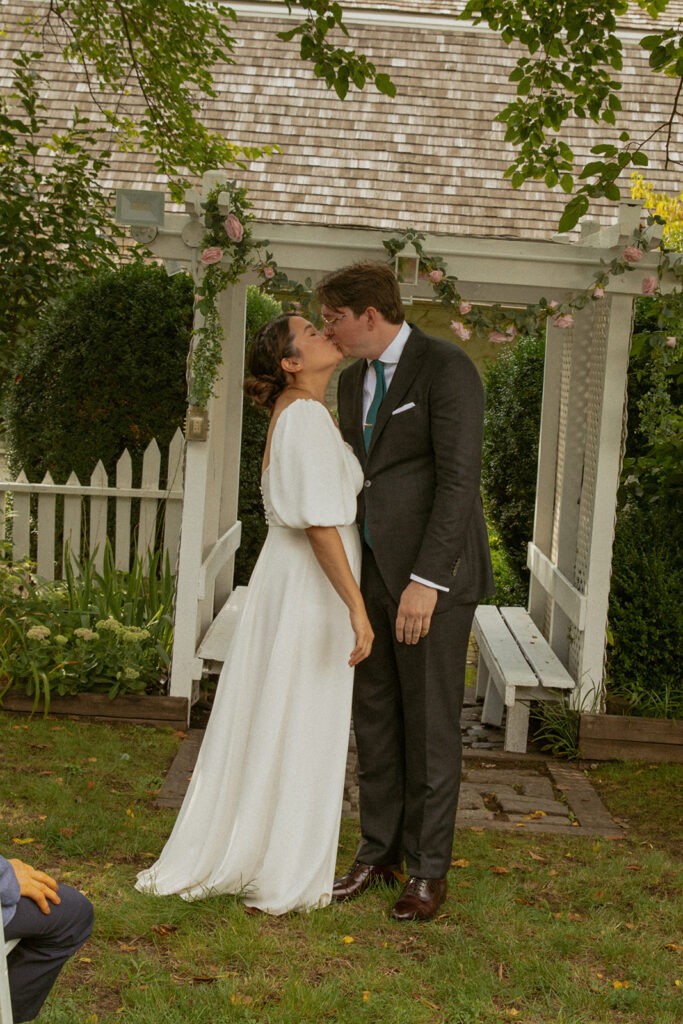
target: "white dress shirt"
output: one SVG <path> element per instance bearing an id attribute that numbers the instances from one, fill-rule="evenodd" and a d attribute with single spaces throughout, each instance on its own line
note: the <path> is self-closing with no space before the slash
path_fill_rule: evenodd
<path id="1" fill-rule="evenodd" d="M 384 366 L 384 374 L 387 390 L 388 390 L 398 363 L 411 331 L 410 325 L 404 320 L 395 337 L 379 357 Z M 371 360 L 367 360 L 367 368 L 364 380 L 363 403 L 363 422 L 364 424 L 376 389 L 376 372 Z M 411 573 L 410 579 L 441 591 L 448 592 L 448 588 L 434 583 Z"/>

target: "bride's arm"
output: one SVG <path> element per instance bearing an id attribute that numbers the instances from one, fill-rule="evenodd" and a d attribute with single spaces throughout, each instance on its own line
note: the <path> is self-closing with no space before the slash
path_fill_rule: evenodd
<path id="1" fill-rule="evenodd" d="M 322 569 L 349 610 L 352 627 L 356 636 L 356 645 L 350 656 L 349 665 L 354 666 L 366 658 L 370 653 L 374 637 L 360 590 L 351 570 L 342 542 L 336 527 L 313 526 L 305 530 L 314 553 Z"/>

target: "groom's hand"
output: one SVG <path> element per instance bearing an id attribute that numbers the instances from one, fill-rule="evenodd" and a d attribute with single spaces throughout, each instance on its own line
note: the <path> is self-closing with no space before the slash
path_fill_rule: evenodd
<path id="1" fill-rule="evenodd" d="M 418 644 L 419 640 L 428 634 L 431 622 L 431 618 L 437 601 L 438 593 L 435 588 L 427 586 L 416 581 L 411 581 L 402 593 L 398 609 L 396 621 L 396 636 L 398 641 L 410 644 Z"/>

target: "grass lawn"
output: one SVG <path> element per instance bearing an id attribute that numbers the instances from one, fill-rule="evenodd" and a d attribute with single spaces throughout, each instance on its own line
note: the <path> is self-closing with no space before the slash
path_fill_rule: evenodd
<path id="1" fill-rule="evenodd" d="M 2 713 L 0 717 L 0 852 L 32 862 L 87 893 L 96 906 L 96 926 L 92 939 L 64 970 L 40 1018 L 41 1024 L 215 1024 L 232 1021 L 247 1024 L 437 1024 L 496 1024 L 513 1020 L 521 1024 L 678 1024 L 683 1017 L 683 924 L 680 864 L 674 839 L 680 816 L 682 766 L 609 764 L 589 772 L 611 811 L 631 823 L 626 840 L 534 836 L 467 830 L 457 831 L 449 897 L 438 919 L 425 925 L 393 923 L 387 916 L 394 896 L 388 889 L 375 891 L 350 904 L 278 919 L 247 913 L 234 897 L 215 897 L 189 906 L 179 899 L 142 896 L 133 890 L 134 873 L 157 857 L 176 813 L 152 808 L 153 797 L 180 741 L 171 731 L 25 718 Z M 338 864 L 346 868 L 356 846 L 357 825 L 343 823 Z"/>

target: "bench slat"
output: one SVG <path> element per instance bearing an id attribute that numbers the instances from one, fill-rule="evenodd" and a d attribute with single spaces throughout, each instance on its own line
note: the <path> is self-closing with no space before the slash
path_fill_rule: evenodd
<path id="1" fill-rule="evenodd" d="M 537 680 L 529 664 L 524 657 L 496 607 L 483 605 L 477 608 L 472 629 L 479 647 L 484 649 L 487 662 L 491 668 L 497 669 L 497 674 L 501 674 L 506 686 L 537 686 Z"/>
<path id="2" fill-rule="evenodd" d="M 541 632 L 540 628 L 535 624 L 526 610 L 519 607 L 504 607 L 500 609 L 502 616 L 527 660 L 533 669 L 541 685 L 546 688 L 574 689 L 575 684 L 574 680 L 555 654 Z"/>

